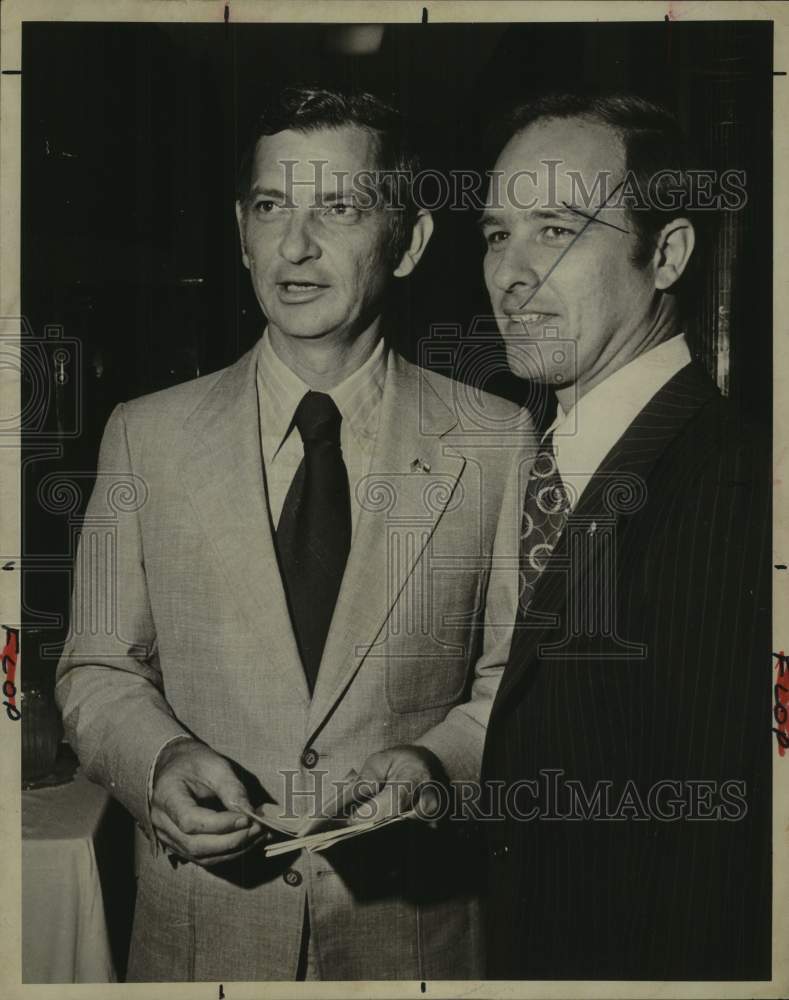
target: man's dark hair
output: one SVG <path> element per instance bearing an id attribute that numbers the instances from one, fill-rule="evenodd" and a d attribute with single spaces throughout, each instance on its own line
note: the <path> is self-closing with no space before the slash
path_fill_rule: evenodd
<path id="1" fill-rule="evenodd" d="M 263 109 L 254 128 L 251 140 L 241 160 L 237 181 L 237 197 L 242 206 L 247 204 L 251 183 L 251 174 L 257 143 L 261 137 L 288 130 L 306 133 L 323 129 L 335 129 L 351 125 L 368 132 L 376 141 L 377 162 L 368 167 L 378 173 L 378 191 L 382 206 L 391 212 L 392 240 L 392 256 L 399 258 L 408 246 L 412 228 L 417 216 L 417 207 L 413 199 L 411 180 L 419 172 L 419 157 L 411 144 L 406 121 L 399 111 L 376 96 L 366 92 L 346 92 L 306 86 L 291 86 L 280 91 Z"/>
<path id="2" fill-rule="evenodd" d="M 627 94 L 597 96 L 572 93 L 554 93 L 520 104 L 500 119 L 491 131 L 491 148 L 499 152 L 512 137 L 540 120 L 577 118 L 609 125 L 619 136 L 624 147 L 626 175 L 634 180 L 638 191 L 645 195 L 643 204 L 632 206 L 626 198 L 627 215 L 637 237 L 633 263 L 641 267 L 646 265 L 654 253 L 658 233 L 673 218 L 684 216 L 693 222 L 697 237 L 697 247 L 679 284 L 685 293 L 698 275 L 700 259 L 715 221 L 710 211 L 698 212 L 692 204 L 693 191 L 689 174 L 696 166 L 695 158 L 678 120 L 666 107 L 638 96 Z M 660 204 L 669 204 L 672 198 L 676 207 L 661 209 Z M 665 171 L 672 171 L 672 179 L 665 176 Z M 654 197 L 646 197 L 650 190 Z"/>

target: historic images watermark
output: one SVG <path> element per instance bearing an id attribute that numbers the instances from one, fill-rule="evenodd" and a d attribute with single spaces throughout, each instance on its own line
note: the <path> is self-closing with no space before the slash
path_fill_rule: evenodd
<path id="1" fill-rule="evenodd" d="M 363 819 L 383 818 L 401 811 L 403 802 L 412 802 L 416 817 L 425 820 L 473 821 L 487 823 L 509 819 L 521 822 L 550 821 L 585 822 L 735 822 L 744 819 L 748 813 L 746 781 L 736 778 L 717 780 L 664 777 L 647 782 L 633 778 L 597 779 L 591 782 L 569 777 L 562 769 L 542 768 L 533 776 L 508 784 L 502 781 L 466 781 L 414 783 L 392 779 L 382 791 L 377 783 L 356 777 L 348 795 L 348 780 L 324 783 L 328 771 L 317 769 L 305 776 L 300 770 L 280 770 L 282 818 L 329 819 L 338 815 L 324 811 L 323 802 L 343 799 L 342 817 L 349 818 L 359 812 Z M 439 805 L 427 812 L 419 807 L 427 788 L 435 794 L 430 798 Z"/>
<path id="2" fill-rule="evenodd" d="M 741 211 L 748 203 L 746 170 L 731 168 L 720 170 L 712 168 L 662 169 L 644 178 L 631 169 L 618 174 L 603 170 L 588 178 L 575 168 L 565 169 L 562 159 L 545 159 L 536 164 L 537 169 L 523 169 L 507 175 L 498 170 L 455 169 L 447 171 L 426 168 L 418 171 L 377 169 L 352 172 L 328 169 L 328 161 L 316 159 L 307 161 L 281 160 L 281 187 L 261 190 L 253 186 L 243 206 L 262 214 L 275 214 L 278 210 L 296 208 L 295 196 L 300 190 L 309 194 L 305 208 L 330 210 L 351 220 L 353 212 L 380 209 L 404 211 L 411 208 L 427 211 L 494 211 L 506 206 L 519 210 L 560 211 L 571 207 L 579 213 L 604 208 L 632 211 L 694 212 Z"/>

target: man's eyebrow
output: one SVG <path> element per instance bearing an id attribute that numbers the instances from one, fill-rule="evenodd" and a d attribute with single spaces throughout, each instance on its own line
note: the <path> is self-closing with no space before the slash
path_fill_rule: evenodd
<path id="1" fill-rule="evenodd" d="M 586 220 L 608 226 L 624 233 L 629 234 L 629 230 L 600 218 L 598 214 L 605 206 L 601 206 L 594 215 L 590 215 L 573 206 L 563 202 L 563 204 L 569 213 L 577 215 Z"/>
<path id="2" fill-rule="evenodd" d="M 557 218 L 567 218 L 572 216 L 572 212 L 561 209 L 527 209 L 523 211 L 532 218 L 539 220 L 543 220 Z M 483 228 L 492 225 L 501 225 L 501 219 L 496 216 L 493 212 L 488 211 L 482 214 L 478 220 L 478 225 Z"/>
<path id="3" fill-rule="evenodd" d="M 253 185 L 250 190 L 250 195 L 253 197 L 264 197 L 274 199 L 285 199 L 286 197 L 285 193 L 279 189 L 262 187 L 258 185 Z"/>
<path id="4" fill-rule="evenodd" d="M 540 209 L 527 210 L 532 219 L 540 221 L 549 221 L 553 219 L 571 219 L 575 216 L 579 216 L 587 222 L 597 222 L 628 234 L 628 230 L 600 218 L 594 215 L 590 215 L 563 201 L 563 208 Z M 493 213 L 485 212 L 478 220 L 479 227 L 484 228 L 488 226 L 502 224 Z"/>
<path id="5" fill-rule="evenodd" d="M 321 203 L 330 203 L 354 198 L 354 191 L 339 190 L 340 191 L 327 192 L 329 193 L 316 192 L 318 199 Z"/>
<path id="6" fill-rule="evenodd" d="M 557 208 L 547 209 L 537 209 L 532 211 L 532 216 L 539 220 L 547 220 L 555 218 L 565 218 L 572 217 L 573 211 L 569 205 L 562 209 Z"/>
<path id="7" fill-rule="evenodd" d="M 477 219 L 477 225 L 481 228 L 494 225 L 501 225 L 501 220 L 491 212 L 485 212 Z"/>

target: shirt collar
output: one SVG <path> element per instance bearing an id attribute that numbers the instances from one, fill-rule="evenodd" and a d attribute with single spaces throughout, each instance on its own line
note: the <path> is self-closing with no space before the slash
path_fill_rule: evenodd
<path id="1" fill-rule="evenodd" d="M 635 358 L 592 389 L 566 412 L 559 404 L 556 418 L 547 433 L 553 433 L 553 444 L 559 473 L 569 490 L 574 507 L 588 483 L 606 456 L 650 399 L 679 371 L 692 360 L 684 333 L 673 337 Z"/>
<path id="2" fill-rule="evenodd" d="M 264 458 L 268 461 L 274 458 L 291 431 L 295 409 L 310 387 L 279 358 L 272 347 L 267 328 L 260 341 L 257 369 L 263 433 Z M 387 364 L 384 342 L 381 338 L 365 363 L 328 392 L 340 411 L 343 421 L 363 449 L 370 450 L 377 432 Z"/>

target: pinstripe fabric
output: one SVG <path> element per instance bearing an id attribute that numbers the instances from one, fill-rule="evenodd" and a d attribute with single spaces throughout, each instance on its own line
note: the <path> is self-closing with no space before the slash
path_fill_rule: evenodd
<path id="1" fill-rule="evenodd" d="M 485 779 L 537 781 L 536 794 L 522 802 L 549 812 L 546 769 L 560 771 L 554 816 L 569 814 L 565 780 L 578 780 L 590 796 L 597 782 L 610 782 L 613 813 L 630 779 L 648 807 L 648 791 L 662 780 L 678 781 L 686 802 L 694 780 L 746 782 L 747 813 L 742 819 L 674 820 L 645 817 L 635 804 L 626 819 L 515 819 L 489 825 L 488 972 L 492 978 L 627 978 L 684 979 L 769 978 L 770 954 L 770 479 L 764 431 L 749 436 L 700 370 L 690 364 L 675 376 L 642 411 L 604 461 L 570 519 L 537 588 L 527 621 L 517 631 L 489 725 L 483 772 Z M 604 605 L 608 594 L 615 630 L 607 636 L 577 613 L 579 608 Z M 665 815 L 677 789 L 669 787 L 658 801 Z M 589 633 L 572 634 L 573 621 Z"/>

